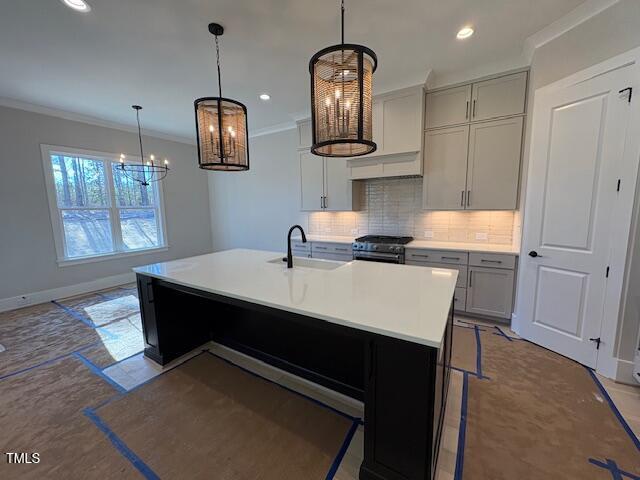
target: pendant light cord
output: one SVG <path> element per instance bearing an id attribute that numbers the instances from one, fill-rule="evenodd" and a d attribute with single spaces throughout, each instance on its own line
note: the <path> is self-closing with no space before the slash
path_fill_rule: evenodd
<path id="1" fill-rule="evenodd" d="M 220 59 L 219 43 L 218 39 L 218 35 L 215 35 L 216 52 L 217 62 L 217 69 L 219 84 L 219 97 L 222 98 L 221 80 Z"/>
<path id="2" fill-rule="evenodd" d="M 140 151 L 141 161 L 144 165 L 143 143 L 142 145 L 142 142 L 141 129 L 139 115 L 139 109 L 136 109 L 136 113 L 138 130 L 139 141 Z"/>
<path id="3" fill-rule="evenodd" d="M 341 41 L 344 46 L 345 41 L 344 28 L 344 17 L 345 13 L 344 0 L 341 0 Z"/>

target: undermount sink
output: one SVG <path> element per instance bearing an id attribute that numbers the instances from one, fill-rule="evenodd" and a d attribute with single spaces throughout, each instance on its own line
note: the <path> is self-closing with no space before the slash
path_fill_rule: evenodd
<path id="1" fill-rule="evenodd" d="M 293 264 L 294 268 L 308 268 L 324 270 L 332 270 L 344 265 L 344 262 L 298 257 L 293 257 Z M 272 260 L 269 260 L 268 263 L 278 264 L 283 265 L 286 269 L 286 258 L 279 257 Z"/>

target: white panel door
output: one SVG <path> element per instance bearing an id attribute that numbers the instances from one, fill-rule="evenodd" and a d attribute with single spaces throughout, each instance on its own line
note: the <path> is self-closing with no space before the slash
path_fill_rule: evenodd
<path id="1" fill-rule="evenodd" d="M 469 142 L 469 154 L 467 180 L 466 208 L 476 210 L 515 210 L 517 206 L 523 122 L 523 117 L 516 117 L 508 119 L 474 124 L 470 125 Z"/>
<path id="2" fill-rule="evenodd" d="M 324 158 L 325 166 L 324 178 L 325 186 L 325 200 L 324 205 L 326 210 L 341 211 L 353 209 L 352 183 L 350 179 L 350 170 L 347 165 L 347 160 L 343 158 Z"/>
<path id="3" fill-rule="evenodd" d="M 469 125 L 430 131 L 425 132 L 423 195 L 424 209 L 448 210 L 464 209 L 465 202 L 468 148 Z"/>
<path id="4" fill-rule="evenodd" d="M 627 66 L 557 90 L 546 90 L 536 95 L 533 123 L 532 143 L 528 181 L 520 281 L 518 285 L 518 320 L 521 336 L 594 368 L 597 360 L 597 341 L 589 341 L 600 337 L 607 280 L 606 275 L 610 252 L 610 232 L 612 213 L 616 207 L 617 185 L 616 170 L 623 160 L 625 140 L 631 112 L 626 95 L 618 93 L 632 83 L 632 66 Z"/>
<path id="5" fill-rule="evenodd" d="M 473 85 L 471 113 L 471 117 L 472 121 L 485 120 L 505 116 L 523 114 L 525 110 L 526 89 L 527 79 L 527 71 L 515 74 L 507 75 L 477 83 Z"/>
<path id="6" fill-rule="evenodd" d="M 428 93 L 426 96 L 425 119 L 426 128 L 434 128 L 465 123 L 469 121 L 470 111 L 471 89 L 471 85 L 464 86 Z"/>
<path id="7" fill-rule="evenodd" d="M 324 191 L 324 158 L 314 155 L 309 152 L 300 152 L 300 169 L 301 191 L 301 211 L 311 211 L 322 210 Z"/>

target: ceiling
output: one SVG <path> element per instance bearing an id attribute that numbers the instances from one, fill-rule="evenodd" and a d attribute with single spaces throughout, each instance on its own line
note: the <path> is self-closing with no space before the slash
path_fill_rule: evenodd
<path id="1" fill-rule="evenodd" d="M 308 62 L 313 53 L 326 46 L 339 43 L 339 0 L 87 0 L 93 9 L 89 14 L 77 14 L 57 0 L 3 0 L 0 18 L 0 96 L 128 125 L 136 124 L 130 104 L 143 104 L 142 121 L 145 128 L 190 139 L 194 138 L 193 99 L 217 94 L 214 41 L 207 29 L 208 22 L 217 21 L 227 28 L 221 42 L 223 95 L 243 102 L 248 106 L 250 129 L 257 130 L 288 123 L 308 110 L 309 81 Z M 380 65 L 374 77 L 374 93 L 424 83 L 428 70 L 433 70 L 437 83 L 463 78 L 465 74 L 485 74 L 522 66 L 525 39 L 580 5 L 584 0 L 346 0 L 346 42 L 365 44 L 377 53 Z M 472 24 L 477 32 L 467 41 L 456 40 L 455 33 L 466 24 Z M 257 96 L 264 91 L 272 95 L 269 102 L 260 101 Z"/>

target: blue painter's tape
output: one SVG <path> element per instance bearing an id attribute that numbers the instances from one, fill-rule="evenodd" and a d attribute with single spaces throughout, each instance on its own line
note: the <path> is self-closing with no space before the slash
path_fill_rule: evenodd
<path id="1" fill-rule="evenodd" d="M 625 471 L 620 469 L 614 460 L 610 459 L 606 459 L 606 463 L 600 461 L 589 457 L 588 461 L 594 465 L 609 470 L 612 475 L 613 480 L 621 480 L 626 477 L 632 480 L 640 480 L 640 477 L 634 474 Z"/>
<path id="2" fill-rule="evenodd" d="M 127 390 L 108 376 L 104 374 L 102 370 L 87 358 L 80 353 L 76 351 L 73 355 L 78 359 L 86 366 L 88 367 L 90 371 L 102 379 L 109 384 L 119 392 L 124 394 Z"/>
<path id="3" fill-rule="evenodd" d="M 463 373 L 474 376 L 475 377 L 482 380 L 490 380 L 491 378 L 485 375 L 481 377 L 478 376 L 476 372 L 465 370 L 465 369 L 453 366 L 450 366 L 451 369 Z"/>
<path id="4" fill-rule="evenodd" d="M 340 449 L 337 454 L 326 476 L 326 480 L 333 480 L 334 477 L 341 463 L 356 432 L 360 423 L 356 418 L 353 422 L 345 437 Z"/>
<path id="5" fill-rule="evenodd" d="M 505 334 L 505 333 L 500 327 L 496 326 L 493 327 L 499 332 L 498 335 L 503 337 L 507 339 L 507 340 L 511 342 L 513 341 L 511 337 Z"/>
<path id="6" fill-rule="evenodd" d="M 462 480 L 464 459 L 465 444 L 466 438 L 466 431 L 468 408 L 468 373 L 465 372 L 463 379 L 460 426 L 459 431 L 458 442 L 454 480 Z"/>
<path id="7" fill-rule="evenodd" d="M 97 414 L 93 409 L 85 408 L 84 413 L 108 439 L 112 444 L 147 480 L 158 480 L 161 478 L 133 452 L 109 427 Z"/>
<path id="8" fill-rule="evenodd" d="M 330 410 L 352 421 L 361 421 L 360 417 L 355 417 L 339 410 L 314 398 L 299 392 L 276 382 L 270 379 L 258 374 L 239 365 L 210 351 L 207 350 L 208 353 L 221 360 L 227 363 L 267 382 L 278 386 L 283 389 L 302 397 L 322 407 Z"/>
<path id="9" fill-rule="evenodd" d="M 74 309 L 56 301 L 52 299 L 52 303 L 54 304 L 75 318 L 91 328 L 96 328 L 96 326 L 90 319 L 78 312 Z"/>
<path id="10" fill-rule="evenodd" d="M 482 350 L 480 334 L 479 328 L 476 325 L 474 328 L 475 332 L 477 352 L 476 365 L 476 373 L 478 378 L 480 379 L 484 378 L 482 371 Z"/>
<path id="11" fill-rule="evenodd" d="M 612 411 L 634 444 L 636 448 L 640 451 L 640 441 L 633 431 L 627 423 L 622 415 L 617 408 L 615 404 L 604 387 L 598 379 L 594 372 L 589 368 L 585 367 L 587 371 L 591 376 L 594 381 L 605 399 L 608 403 Z"/>
<path id="12" fill-rule="evenodd" d="M 93 342 L 93 343 L 86 345 L 75 351 L 58 356 L 29 367 L 0 376 L 0 380 L 18 375 L 41 367 L 46 365 L 51 364 L 71 356 L 78 352 L 85 350 L 96 345 L 101 342 Z"/>

